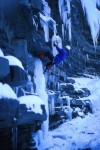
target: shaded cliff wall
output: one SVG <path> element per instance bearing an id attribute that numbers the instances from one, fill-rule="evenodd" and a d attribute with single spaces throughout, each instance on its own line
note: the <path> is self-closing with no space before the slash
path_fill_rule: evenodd
<path id="1" fill-rule="evenodd" d="M 13 0 L 9 0 L 11 5 L 10 5 L 6 3 L 2 7 L 2 0 L 0 3 L 1 12 L 0 17 L 0 46 L 2 50 L 3 50 L 5 54 L 11 54 L 17 56 L 23 63 L 26 68 L 33 74 L 34 72 L 34 56 L 36 52 L 42 52 L 44 53 L 52 50 L 51 45 L 51 41 L 53 33 L 52 29 L 51 31 L 50 29 L 50 40 L 49 42 L 45 42 L 44 34 L 43 29 L 40 24 L 40 20 L 39 13 L 40 11 L 43 15 L 43 5 L 42 0 L 36 0 L 38 1 L 32 0 L 29 1 L 25 0 L 16 0 L 13 4 Z M 70 42 L 69 43 L 67 35 L 66 37 L 63 41 L 63 45 L 70 44 L 72 47 L 71 55 L 70 56 L 64 63 L 57 67 L 52 68 L 51 73 L 55 76 L 56 80 L 61 80 L 65 78 L 66 74 L 69 76 L 77 75 L 85 73 L 96 74 L 100 75 L 100 71 L 99 67 L 100 63 L 100 39 L 99 37 L 97 49 L 95 51 L 93 44 L 89 28 L 86 20 L 84 16 L 80 1 L 81 0 L 72 0 L 71 3 L 71 9 L 72 31 L 72 41 Z M 51 17 L 56 21 L 58 34 L 62 37 L 62 21 L 61 21 L 59 12 L 58 7 L 58 0 L 52 1 L 54 0 L 47 0 L 48 3 L 51 9 Z M 33 19 L 35 20 L 35 24 L 33 23 Z M 21 53 L 21 56 L 18 54 Z M 27 57 L 22 57 L 25 56 Z"/>

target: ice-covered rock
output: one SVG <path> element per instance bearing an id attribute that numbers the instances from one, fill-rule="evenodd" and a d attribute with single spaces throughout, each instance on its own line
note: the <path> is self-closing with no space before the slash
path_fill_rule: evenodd
<path id="1" fill-rule="evenodd" d="M 6 127 L 5 128 L 10 125 L 13 120 L 13 118 L 18 117 L 19 103 L 18 99 L 17 101 L 17 97 L 16 95 L 9 85 L 8 84 L 4 84 L 0 83 L 0 119 L 1 123 L 0 124 L 0 128 Z M 7 121 L 8 119 L 9 121 L 5 123 L 5 121 Z"/>
<path id="2" fill-rule="evenodd" d="M 56 22 L 49 16 L 45 16 L 40 13 L 41 23 L 42 26 L 44 30 L 45 40 L 47 43 L 49 40 L 49 28 L 51 28 L 55 34 L 56 30 Z"/>
<path id="3" fill-rule="evenodd" d="M 41 107 L 41 105 L 44 105 L 44 103 L 42 99 L 38 96 L 33 95 L 29 95 L 27 96 L 23 96 L 18 99 L 20 103 L 21 104 L 25 104 L 28 110 L 28 112 L 33 112 L 41 114 L 43 114 Z"/>

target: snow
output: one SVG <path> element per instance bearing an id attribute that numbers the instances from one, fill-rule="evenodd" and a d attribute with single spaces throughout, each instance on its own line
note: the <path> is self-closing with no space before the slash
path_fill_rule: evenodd
<path id="1" fill-rule="evenodd" d="M 13 90 L 11 88 L 8 84 L 4 84 L 0 83 L 0 99 L 4 98 L 13 99 L 17 99 L 17 97 Z"/>
<path id="2" fill-rule="evenodd" d="M 75 118 L 70 121 L 69 120 L 56 129 L 52 131 L 49 132 L 49 135 L 45 141 L 44 148 L 43 150 L 47 150 L 45 149 L 52 150 L 74 150 L 91 148 L 93 150 L 99 150 L 100 148 L 100 78 L 96 77 L 96 78 L 94 77 L 93 79 L 87 78 L 72 78 L 77 82 L 73 85 L 77 88 L 84 88 L 84 87 L 89 89 L 91 93 L 91 96 L 89 96 L 89 99 L 92 100 L 95 110 L 94 114 L 90 114 L 90 113 L 86 116 L 84 116 L 82 112 L 77 108 L 77 110 L 79 114 L 80 117 Z"/>
<path id="3" fill-rule="evenodd" d="M 99 4 L 100 4 L 100 2 L 97 0 L 87 0 L 89 1 L 85 0 L 81 0 L 82 5 L 84 13 L 85 17 L 86 16 L 89 26 L 90 26 L 91 34 L 93 41 L 95 47 L 97 44 L 97 40 L 99 36 L 100 26 L 100 12 L 96 7 L 96 3 Z"/>
<path id="4" fill-rule="evenodd" d="M 4 55 L 1 49 L 0 50 L 0 57 L 4 57 Z"/>
<path id="5" fill-rule="evenodd" d="M 41 104 L 42 105 L 44 105 L 44 103 L 42 99 L 38 96 L 33 95 L 29 95 L 27 96 L 23 96 L 18 99 L 21 105 L 22 104 L 26 104 L 26 106 L 29 112 L 33 112 L 32 111 L 36 113 L 42 114 Z"/>
<path id="6" fill-rule="evenodd" d="M 16 66 L 18 66 L 23 69 L 25 68 L 23 67 L 21 61 L 16 58 L 17 57 L 12 56 L 8 55 L 10 56 L 4 56 L 4 55 L 1 49 L 0 50 L 0 57 L 4 57 L 5 58 L 9 61 L 9 65 L 13 66 L 11 65 Z"/>
<path id="7" fill-rule="evenodd" d="M 17 57 L 11 56 L 5 56 L 6 60 L 7 58 L 9 62 L 9 65 L 14 66 L 18 66 L 23 69 L 25 68 L 23 67 L 21 61 L 16 58 Z"/>
<path id="8" fill-rule="evenodd" d="M 46 84 L 45 77 L 43 73 L 43 68 L 42 63 L 40 59 L 36 58 L 35 61 L 34 77 L 34 81 L 36 85 L 36 92 L 41 98 L 44 102 L 47 114 L 47 117 L 49 115 L 48 106 L 48 96 L 46 92 Z M 43 123 L 42 129 L 45 139 L 48 134 L 48 118 L 47 121 L 43 122 Z"/>

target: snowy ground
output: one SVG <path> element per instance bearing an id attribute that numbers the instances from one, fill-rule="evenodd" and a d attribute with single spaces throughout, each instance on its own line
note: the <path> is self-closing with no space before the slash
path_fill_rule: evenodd
<path id="1" fill-rule="evenodd" d="M 43 149 L 46 150 L 80 150 L 88 148 L 90 148 L 93 150 L 100 150 L 100 79 L 98 78 L 91 79 L 87 78 L 74 78 L 76 82 L 74 86 L 78 89 L 78 88 L 83 87 L 87 87 L 91 92 L 91 96 L 89 96 L 89 100 L 90 98 L 93 103 L 94 109 L 94 114 L 87 114 L 89 115 L 84 117 L 83 119 L 79 117 L 70 121 L 68 121 L 62 125 L 58 128 L 54 130 L 49 132 L 49 135 L 45 142 L 46 143 Z"/>

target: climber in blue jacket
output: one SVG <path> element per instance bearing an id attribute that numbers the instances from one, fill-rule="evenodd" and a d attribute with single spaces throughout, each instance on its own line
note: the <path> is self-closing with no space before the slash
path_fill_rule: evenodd
<path id="1" fill-rule="evenodd" d="M 50 62 L 46 64 L 46 70 L 49 70 L 50 69 L 52 65 L 57 65 L 61 63 L 63 61 L 69 56 L 69 52 L 71 48 L 69 45 L 65 46 L 65 48 L 60 48 L 58 47 L 58 43 L 56 42 L 54 42 L 54 46 L 55 46 L 58 52 L 58 54 L 54 57 L 53 58 Z"/>

